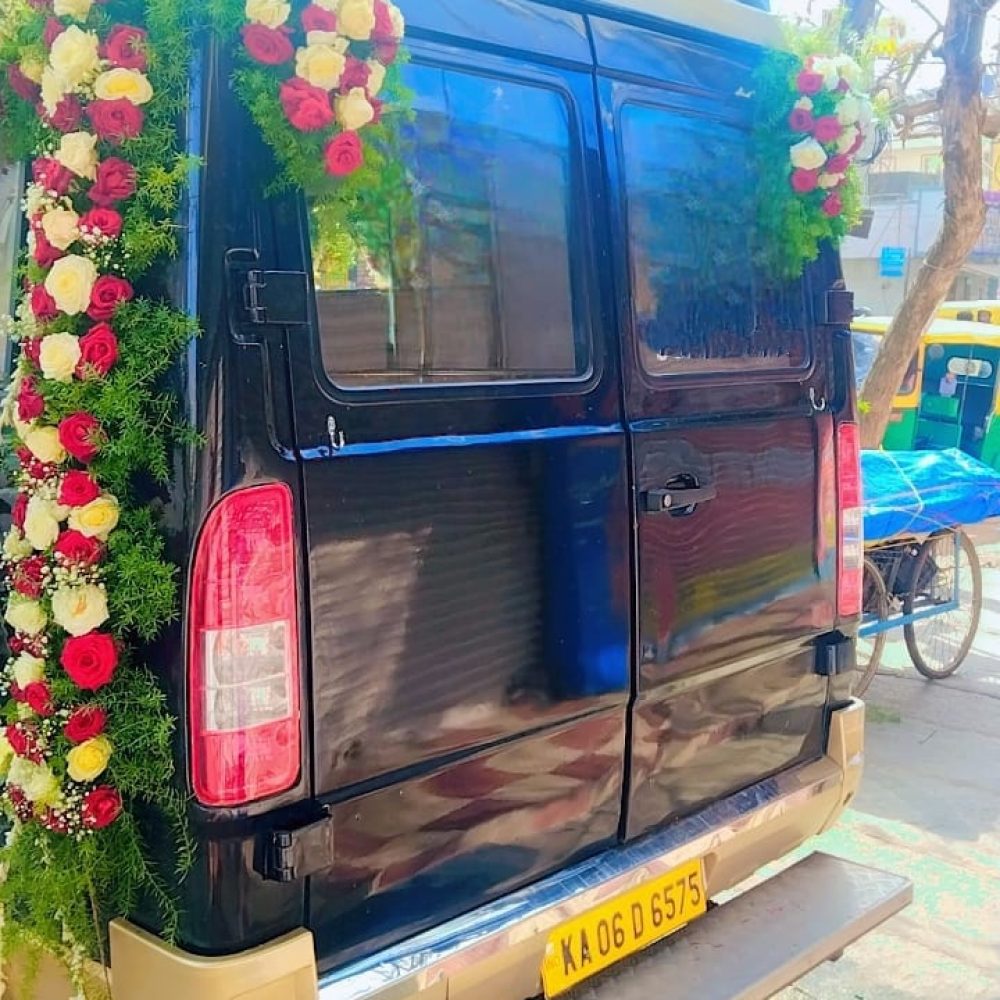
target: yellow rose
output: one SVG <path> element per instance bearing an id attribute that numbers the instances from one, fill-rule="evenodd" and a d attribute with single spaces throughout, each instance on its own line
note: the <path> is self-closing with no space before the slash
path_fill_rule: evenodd
<path id="1" fill-rule="evenodd" d="M 365 41 L 370 39 L 376 23 L 373 0 L 341 0 L 338 12 L 338 31 L 352 40 Z"/>
<path id="2" fill-rule="evenodd" d="M 35 58 L 29 57 L 25 57 L 19 64 L 20 71 L 30 80 L 36 84 L 41 84 L 44 70 L 44 63 Z"/>
<path id="3" fill-rule="evenodd" d="M 67 28 L 54 40 L 50 50 L 50 66 L 63 80 L 68 90 L 75 88 L 86 81 L 98 71 L 100 63 L 98 37 L 95 33 L 81 30 L 78 26 L 72 25 Z"/>
<path id="4" fill-rule="evenodd" d="M 52 501 L 36 495 L 29 500 L 25 514 L 24 533 L 26 538 L 36 550 L 43 551 L 53 545 L 59 535 L 59 520 L 57 507 Z"/>
<path id="5" fill-rule="evenodd" d="M 54 154 L 56 159 L 65 167 L 80 177 L 92 180 L 96 177 L 98 158 L 96 150 L 97 136 L 82 131 L 68 134 L 62 137 L 59 148 Z"/>
<path id="6" fill-rule="evenodd" d="M 357 130 L 371 122 L 375 114 L 374 109 L 368 99 L 364 88 L 352 88 L 346 95 L 336 98 L 336 114 L 339 122 L 345 130 L 353 131 Z"/>
<path id="7" fill-rule="evenodd" d="M 17 561 L 31 556 L 35 548 L 25 539 L 21 530 L 13 525 L 4 540 L 3 547 L 3 557 L 9 561 Z"/>
<path id="8" fill-rule="evenodd" d="M 43 71 L 41 82 L 41 98 L 45 109 L 50 115 L 54 114 L 59 103 L 66 94 L 72 89 L 62 76 L 50 66 L 46 66 Z"/>
<path id="9" fill-rule="evenodd" d="M 47 623 L 47 616 L 41 605 L 35 601 L 12 595 L 8 602 L 5 614 L 5 621 L 16 631 L 29 635 L 36 635 L 44 629 Z"/>
<path id="10" fill-rule="evenodd" d="M 109 535 L 117 526 L 119 519 L 119 503 L 113 495 L 105 494 L 83 506 L 72 510 L 69 517 L 69 527 L 89 537 L 93 537 L 106 542 Z"/>
<path id="11" fill-rule="evenodd" d="M 14 757 L 14 751 L 4 734 L 0 734 L 0 778 L 6 775 Z"/>
<path id="12" fill-rule="evenodd" d="M 274 29 L 281 27 L 289 18 L 291 11 L 290 4 L 281 0 L 247 0 L 245 7 L 245 13 L 248 20 L 265 26 Z"/>
<path id="13" fill-rule="evenodd" d="M 94 0 L 54 0 L 53 11 L 57 17 L 70 17 L 80 21 L 85 21 L 87 18 L 93 5 Z"/>
<path id="14" fill-rule="evenodd" d="M 367 83 L 367 91 L 370 96 L 375 97 L 383 87 L 386 75 L 386 69 L 384 65 L 377 60 L 373 59 L 366 62 L 369 70 L 369 77 Z"/>
<path id="15" fill-rule="evenodd" d="M 72 749 L 67 756 L 68 774 L 75 782 L 91 782 L 100 776 L 106 769 L 112 753 L 112 746 L 109 740 L 102 735 L 88 740 Z"/>
<path id="16" fill-rule="evenodd" d="M 38 460 L 46 464 L 60 464 L 66 460 L 67 454 L 59 440 L 57 428 L 48 426 L 34 427 L 22 437 L 23 442 Z"/>
<path id="17" fill-rule="evenodd" d="M 80 216 L 72 209 L 56 208 L 43 215 L 41 222 L 41 227 L 46 237 L 51 244 L 61 250 L 67 250 L 80 236 L 78 225 Z"/>
<path id="18" fill-rule="evenodd" d="M 99 75 L 94 84 L 95 95 L 98 99 L 105 100 L 128 99 L 133 105 L 142 105 L 147 103 L 153 98 L 153 89 L 147 77 L 136 69 L 114 68 Z"/>
<path id="19" fill-rule="evenodd" d="M 102 589 L 92 583 L 75 586 L 64 586 L 57 589 L 52 598 L 52 614 L 55 622 L 73 636 L 85 635 L 97 628 L 107 620 L 108 614 L 106 595 Z"/>
<path id="20" fill-rule="evenodd" d="M 28 653 L 22 653 L 15 660 L 12 667 L 12 673 L 14 681 L 22 689 L 33 683 L 41 681 L 44 676 L 45 661 Z"/>
<path id="21" fill-rule="evenodd" d="M 11 763 L 7 778 L 8 784 L 19 787 L 30 801 L 42 806 L 53 805 L 61 798 L 59 781 L 47 764 L 38 764 L 17 756 Z"/>
<path id="22" fill-rule="evenodd" d="M 70 382 L 80 360 L 81 350 L 78 337 L 69 333 L 58 333 L 45 336 L 41 343 L 39 353 L 40 367 L 45 378 L 61 382 Z"/>
<path id="23" fill-rule="evenodd" d="M 56 261 L 45 280 L 45 287 L 54 300 L 59 310 L 70 316 L 75 316 L 86 311 L 90 304 L 92 290 L 98 276 L 94 263 L 88 258 L 77 255 L 69 255 Z"/>
<path id="24" fill-rule="evenodd" d="M 332 90 L 338 86 L 346 65 L 346 56 L 331 45 L 320 44 L 297 49 L 296 58 L 296 74 L 315 86 L 327 91 Z"/>

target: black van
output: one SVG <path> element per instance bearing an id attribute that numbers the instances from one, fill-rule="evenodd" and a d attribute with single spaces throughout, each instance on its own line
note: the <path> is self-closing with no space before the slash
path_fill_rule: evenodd
<path id="1" fill-rule="evenodd" d="M 263 197 L 270 157 L 229 86 L 231 52 L 209 51 L 194 69 L 189 152 L 202 158 L 176 297 L 197 311 L 205 331 L 177 373 L 204 446 L 179 457 L 169 513 L 172 553 L 187 572 L 183 621 L 156 660 L 183 726 L 179 743 L 199 848 L 195 869 L 183 885 L 179 947 L 166 946 L 142 913 L 111 928 L 113 982 L 119 1000 L 238 1000 L 430 997 L 452 1000 L 515 1000 L 559 992 L 705 912 L 710 900 L 830 825 L 857 789 L 863 755 L 863 707 L 849 696 L 861 568 L 857 437 L 847 298 L 833 250 L 788 288 L 762 292 L 749 257 L 749 132 L 753 66 L 779 35 L 768 13 L 732 0 L 403 0 L 412 60 L 404 70 L 415 112 L 408 149 L 422 232 L 418 279 L 403 284 L 371 267 L 333 268 L 310 254 L 319 219 L 300 196 Z M 849 871 L 816 862 L 806 872 L 821 910 Z M 869 915 L 813 948 L 816 962 L 877 921 Z M 664 952 L 663 973 L 693 996 L 703 981 Z M 756 927 L 780 962 L 783 923 L 776 917 Z"/>

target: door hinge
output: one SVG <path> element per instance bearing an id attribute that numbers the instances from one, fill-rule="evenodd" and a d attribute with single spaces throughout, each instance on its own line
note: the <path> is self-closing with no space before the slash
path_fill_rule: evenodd
<path id="1" fill-rule="evenodd" d="M 258 269 L 251 269 L 245 272 L 245 281 L 243 287 L 243 304 L 246 321 L 254 325 L 299 326 L 308 324 L 310 320 L 309 309 L 310 284 L 306 273 L 293 271 L 266 271 Z"/>
<path id="2" fill-rule="evenodd" d="M 263 838 L 262 850 L 258 852 L 256 867 L 258 871 L 266 880 L 289 883 L 316 873 L 330 867 L 334 860 L 334 821 L 327 811 L 323 817 L 301 827 L 269 831 Z"/>

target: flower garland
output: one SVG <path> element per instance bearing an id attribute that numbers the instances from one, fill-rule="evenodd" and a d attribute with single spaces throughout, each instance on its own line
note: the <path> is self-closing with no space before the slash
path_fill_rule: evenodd
<path id="1" fill-rule="evenodd" d="M 861 92 L 862 70 L 850 56 L 795 55 L 776 53 L 766 58 L 758 75 L 756 140 L 760 178 L 758 253 L 773 277 L 785 280 L 799 276 L 807 262 L 816 258 L 823 240 L 839 243 L 859 218 L 860 198 L 853 162 L 873 124 L 871 101 Z"/>
<path id="2" fill-rule="evenodd" d="M 2 94 L 4 138 L 10 149 L 33 157 L 24 203 L 28 231 L 21 300 L 9 331 L 21 347 L 4 409 L 16 462 L 9 476 L 18 491 L 2 552 L 10 655 L 0 672 L 0 806 L 14 825 L 2 853 L 3 959 L 16 949 L 42 947 L 64 958 L 80 993 L 84 990 L 83 956 L 102 954 L 104 919 L 127 912 L 141 892 L 159 902 L 168 932 L 177 915 L 165 883 L 150 862 L 131 807 L 150 804 L 174 826 L 182 859 L 188 858 L 181 799 L 170 791 L 172 722 L 155 679 L 133 656 L 135 643 L 152 638 L 174 613 L 176 570 L 163 560 L 163 543 L 136 479 L 145 476 L 167 481 L 169 448 L 187 437 L 172 401 L 155 386 L 193 330 L 192 321 L 168 307 L 137 298 L 134 284 L 175 248 L 173 218 L 188 168 L 178 153 L 174 119 L 185 94 L 189 25 L 166 2 L 31 0 L 15 8 L 0 44 L 7 80 Z M 152 31 L 169 42 L 158 52 Z"/>

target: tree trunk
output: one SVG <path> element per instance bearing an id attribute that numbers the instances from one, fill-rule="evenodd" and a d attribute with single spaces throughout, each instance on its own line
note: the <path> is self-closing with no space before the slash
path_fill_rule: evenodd
<path id="1" fill-rule="evenodd" d="M 944 79 L 941 95 L 941 124 L 943 148 L 945 201 L 942 226 L 901 306 L 892 321 L 863 388 L 862 445 L 867 448 L 879 448 L 888 424 L 894 397 L 921 338 L 981 234 L 985 221 L 981 133 L 983 111 L 981 97 L 982 64 L 981 57 L 985 17 L 997 0 L 950 0 L 943 41 Z"/>

